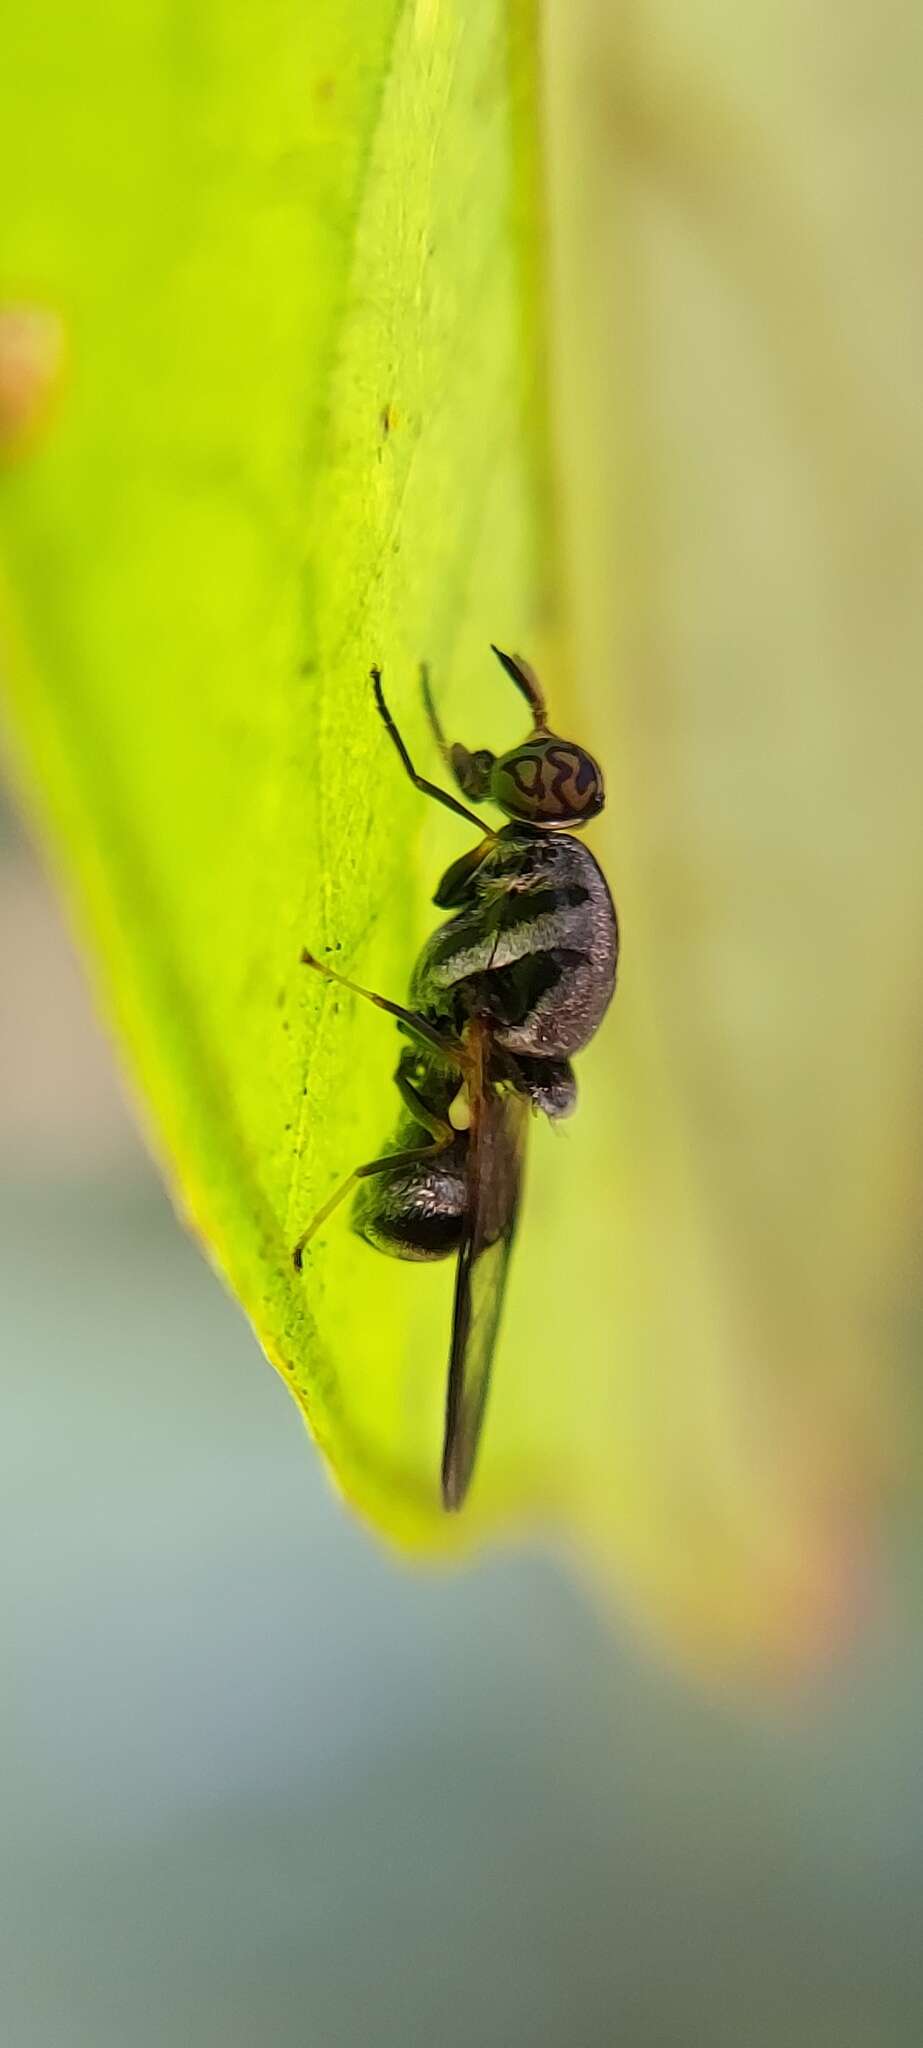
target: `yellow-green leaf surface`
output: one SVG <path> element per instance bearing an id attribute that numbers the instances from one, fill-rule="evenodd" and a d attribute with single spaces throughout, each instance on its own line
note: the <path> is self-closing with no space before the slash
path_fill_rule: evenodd
<path id="1" fill-rule="evenodd" d="M 8 23 L 0 107 L 5 224 L 0 302 L 58 322 L 66 367 L 52 415 L 25 455 L 12 447 L 3 483 L 4 657 L 17 746 L 142 1088 L 150 1131 L 181 1199 L 303 1408 L 343 1490 L 380 1528 L 410 1544 L 462 1541 L 532 1490 L 535 1450 L 501 1409 L 480 1495 L 460 1531 L 441 1515 L 437 1484 L 451 1273 L 409 1271 L 360 1248 L 342 1211 L 298 1279 L 290 1247 L 312 1209 L 352 1165 L 380 1149 L 395 1118 L 393 1026 L 351 1000 L 335 1000 L 298 963 L 304 943 L 400 997 L 440 867 L 471 839 L 467 828 L 434 816 L 406 782 L 370 703 L 369 665 L 383 663 L 393 708 L 425 756 L 416 667 L 425 654 L 447 715 L 477 740 L 520 732 L 522 713 L 487 651 L 491 637 L 546 654 L 549 576 L 536 259 L 535 30 L 529 5 L 394 4 L 166 7 L 130 4 Z"/>

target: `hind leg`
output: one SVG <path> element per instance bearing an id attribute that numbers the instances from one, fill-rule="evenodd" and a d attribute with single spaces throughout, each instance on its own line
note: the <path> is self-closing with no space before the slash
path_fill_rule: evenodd
<path id="1" fill-rule="evenodd" d="M 366 1179 L 400 1171 L 413 1166 L 429 1162 L 450 1143 L 455 1133 L 447 1126 L 446 1135 L 425 1146 L 412 1148 L 375 1159 L 356 1168 L 338 1187 L 327 1201 L 316 1213 L 298 1239 L 292 1251 L 292 1262 L 297 1272 L 302 1271 L 304 1251 L 318 1230 L 359 1182 Z"/>

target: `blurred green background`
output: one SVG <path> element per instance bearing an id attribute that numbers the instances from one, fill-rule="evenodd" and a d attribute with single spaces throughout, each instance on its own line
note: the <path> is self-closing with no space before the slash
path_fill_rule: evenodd
<path id="1" fill-rule="evenodd" d="M 616 892 L 630 902 L 623 1044 L 650 1087 L 667 1075 L 676 1157 L 644 1156 L 644 1115 L 634 1127 L 637 1198 L 659 1219 L 668 1294 L 674 1201 L 690 1203 L 751 1342 L 750 1368 L 816 1430 L 786 1532 L 793 1578 L 814 1572 L 811 1507 L 821 1493 L 846 1591 L 829 1661 L 792 1685 L 723 1691 L 703 1655 L 694 1680 L 539 1553 L 491 1559 L 463 1572 L 411 1572 L 377 1551 L 333 1498 L 289 1404 L 232 1305 L 173 1221 L 129 1125 L 55 911 L 11 815 L 0 853 L 0 1227 L 5 1631 L 2 2023 L 12 2048 L 197 2044 L 628 2044 L 628 2048 L 915 2048 L 923 2031 L 920 1573 L 917 1424 L 922 808 L 919 584 L 923 444 L 920 171 L 923 17 L 905 5 L 825 0 L 611 7 L 558 0 L 548 19 L 559 429 L 575 633 L 584 672 L 610 672 L 610 854 Z M 693 1412 L 697 1355 L 666 1319 L 649 1340 Z M 865 1457 L 841 1459 L 845 1414 Z"/>

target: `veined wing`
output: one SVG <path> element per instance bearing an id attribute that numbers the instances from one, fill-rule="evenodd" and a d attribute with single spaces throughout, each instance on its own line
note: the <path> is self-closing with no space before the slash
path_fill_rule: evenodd
<path id="1" fill-rule="evenodd" d="M 471 1090 L 471 1120 L 467 1167 L 469 1200 L 465 1228 L 457 1264 L 442 1471 L 443 1502 L 448 1511 L 461 1508 L 472 1474 L 485 1407 L 519 1202 L 529 1107 L 528 1099 L 512 1090 L 487 1086 Z"/>

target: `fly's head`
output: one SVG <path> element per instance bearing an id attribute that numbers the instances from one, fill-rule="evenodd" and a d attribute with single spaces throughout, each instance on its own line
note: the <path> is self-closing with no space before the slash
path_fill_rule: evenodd
<path id="1" fill-rule="evenodd" d="M 575 743 L 543 730 L 537 730 L 527 741 L 498 758 L 492 768 L 489 795 L 511 820 L 542 830 L 579 829 L 601 812 L 605 799 L 602 771 L 593 756 Z"/>
<path id="2" fill-rule="evenodd" d="M 605 796 L 601 766 L 587 750 L 549 730 L 543 692 L 535 674 L 525 662 L 493 648 L 503 668 L 529 703 L 533 716 L 533 730 L 525 742 L 497 757 L 484 748 L 472 753 L 457 745 L 450 749 L 453 769 L 464 790 L 475 800 L 490 799 L 514 822 L 537 830 L 579 829 L 602 811 Z"/>

